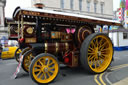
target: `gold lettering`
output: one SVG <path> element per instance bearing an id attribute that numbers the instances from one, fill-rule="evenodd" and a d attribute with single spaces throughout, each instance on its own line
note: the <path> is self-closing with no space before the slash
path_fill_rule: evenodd
<path id="1" fill-rule="evenodd" d="M 23 11 L 23 14 L 27 15 L 31 15 L 38 16 L 41 14 L 38 12 L 27 11 Z"/>

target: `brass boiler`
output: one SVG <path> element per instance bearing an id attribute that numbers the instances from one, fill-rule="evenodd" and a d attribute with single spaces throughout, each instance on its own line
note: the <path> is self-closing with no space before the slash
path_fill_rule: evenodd
<path id="1" fill-rule="evenodd" d="M 70 49 L 70 51 L 73 47 L 71 43 L 61 43 L 55 42 L 57 43 L 44 43 L 44 50 L 45 52 L 56 53 L 64 52 Z"/>

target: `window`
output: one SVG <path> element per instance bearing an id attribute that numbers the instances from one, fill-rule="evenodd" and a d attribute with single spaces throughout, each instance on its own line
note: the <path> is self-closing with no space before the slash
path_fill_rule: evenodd
<path id="1" fill-rule="evenodd" d="M 96 14 L 97 10 L 97 3 L 94 3 L 94 11 Z"/>
<path id="2" fill-rule="evenodd" d="M 128 39 L 128 33 L 123 33 L 123 39 Z"/>
<path id="3" fill-rule="evenodd" d="M 75 0 L 70 0 L 70 7 L 73 11 L 73 1 Z"/>
<path id="4" fill-rule="evenodd" d="M 3 50 L 3 52 L 8 51 L 9 51 L 9 48 L 3 48 L 2 52 Z"/>
<path id="5" fill-rule="evenodd" d="M 87 11 L 90 12 L 90 2 L 87 2 Z"/>
<path id="6" fill-rule="evenodd" d="M 82 0 L 79 0 L 79 10 L 82 11 Z"/>
<path id="7" fill-rule="evenodd" d="M 61 4 L 60 2 L 61 6 L 61 9 L 64 9 L 64 0 L 61 0 Z"/>
<path id="8" fill-rule="evenodd" d="M 101 3 L 101 14 L 103 14 L 103 9 L 104 11 L 103 7 L 104 9 L 104 5 L 105 4 Z"/>

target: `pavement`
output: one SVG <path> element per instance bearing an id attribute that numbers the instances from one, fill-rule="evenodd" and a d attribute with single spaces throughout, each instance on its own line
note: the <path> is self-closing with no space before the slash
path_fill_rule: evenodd
<path id="1" fill-rule="evenodd" d="M 128 83 L 128 77 L 124 79 L 117 82 L 111 85 L 127 85 Z"/>
<path id="2" fill-rule="evenodd" d="M 122 77 L 122 79 L 123 80 L 118 79 L 118 77 L 117 80 L 119 80 L 119 81 L 112 84 L 113 85 L 128 85 L 128 74 L 127 76 L 128 72 L 128 68 L 126 67 L 122 72 L 122 69 L 118 70 L 121 72 L 119 73 L 119 72 L 114 72 L 115 74 L 116 75 Z M 125 56 L 127 57 L 128 55 L 127 55 L 127 51 L 116 51 L 115 56 L 120 56 L 123 57 L 125 55 L 122 56 L 122 54 L 126 54 Z M 123 78 L 122 75 L 122 74 L 120 74 L 121 73 L 123 73 L 123 74 Z M 125 74 L 125 79 L 124 77 Z M 119 58 L 120 57 L 118 57 L 118 58 Z"/>

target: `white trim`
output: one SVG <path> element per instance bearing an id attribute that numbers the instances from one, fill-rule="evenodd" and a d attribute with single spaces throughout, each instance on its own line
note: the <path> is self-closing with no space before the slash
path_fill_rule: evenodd
<path id="1" fill-rule="evenodd" d="M 16 12 L 14 16 L 15 17 L 17 13 L 17 12 L 21 10 L 31 11 L 35 12 L 39 12 L 53 14 L 57 14 L 67 16 L 79 17 L 80 18 L 90 19 L 102 21 L 114 23 L 121 23 L 119 21 L 111 20 L 99 18 L 90 16 L 83 15 L 71 13 L 61 12 L 59 12 L 51 10 L 47 10 L 34 8 L 24 8 L 20 9 L 17 11 Z"/>

